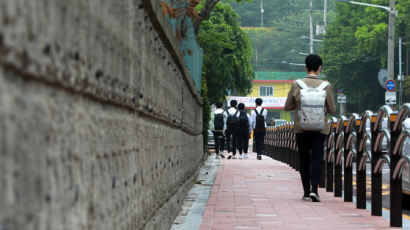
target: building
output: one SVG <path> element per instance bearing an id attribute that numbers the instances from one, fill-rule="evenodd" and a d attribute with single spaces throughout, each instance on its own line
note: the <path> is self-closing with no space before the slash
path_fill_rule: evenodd
<path id="1" fill-rule="evenodd" d="M 251 109 L 255 108 L 255 99 L 259 97 L 263 99 L 263 106 L 268 110 L 267 121 L 271 118 L 279 119 L 283 119 L 287 121 L 293 121 L 294 117 L 294 112 L 288 112 L 284 111 L 284 107 L 286 100 L 287 95 L 289 91 L 294 80 L 300 79 L 306 77 L 306 72 L 255 72 L 255 80 L 252 81 L 252 90 L 250 94 L 245 97 L 233 96 L 230 97 L 230 100 L 234 99 L 241 103 L 241 102 L 245 104 L 246 109 Z"/>

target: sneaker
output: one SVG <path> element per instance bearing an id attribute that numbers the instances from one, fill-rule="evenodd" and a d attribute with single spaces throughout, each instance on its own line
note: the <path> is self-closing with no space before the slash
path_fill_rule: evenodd
<path id="1" fill-rule="evenodd" d="M 246 152 L 244 155 L 245 160 L 246 159 L 248 159 L 248 156 Z"/>
<path id="2" fill-rule="evenodd" d="M 309 195 L 312 200 L 312 202 L 320 202 L 320 199 L 317 193 L 313 192 L 312 191 Z"/>
<path id="3" fill-rule="evenodd" d="M 261 160 L 262 159 L 260 154 L 259 156 L 258 154 L 257 159 L 257 160 Z"/>
<path id="4" fill-rule="evenodd" d="M 215 159 L 219 159 L 219 155 L 217 154 L 216 153 Z"/>
<path id="5" fill-rule="evenodd" d="M 304 195 L 302 198 L 303 201 L 311 201 L 311 199 L 309 195 Z"/>
<path id="6" fill-rule="evenodd" d="M 235 154 L 234 156 L 233 154 L 232 159 L 236 159 L 237 158 Z"/>
<path id="7" fill-rule="evenodd" d="M 232 157 L 232 155 L 230 153 L 227 158 L 227 159 L 231 159 Z"/>
<path id="8" fill-rule="evenodd" d="M 220 153 L 220 157 L 225 158 L 225 157 L 223 153 Z"/>
<path id="9" fill-rule="evenodd" d="M 243 159 L 244 158 L 243 154 L 240 154 L 239 159 Z"/>

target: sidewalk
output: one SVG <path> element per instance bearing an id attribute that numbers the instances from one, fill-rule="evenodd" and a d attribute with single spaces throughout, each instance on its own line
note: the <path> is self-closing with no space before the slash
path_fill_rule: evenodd
<path id="1" fill-rule="evenodd" d="M 343 202 L 342 198 L 333 198 L 333 193 L 329 193 L 321 188 L 319 192 L 322 202 L 316 203 L 301 200 L 302 194 L 303 196 L 299 173 L 289 167 L 266 156 L 260 161 L 256 161 L 256 154 L 251 153 L 248 160 L 233 160 L 221 159 L 213 187 L 203 215 L 199 229 L 203 230 L 214 229 L 228 230 L 245 229 L 389 229 L 389 222 L 385 218 L 372 216 L 369 211 L 356 209 L 354 203 Z"/>

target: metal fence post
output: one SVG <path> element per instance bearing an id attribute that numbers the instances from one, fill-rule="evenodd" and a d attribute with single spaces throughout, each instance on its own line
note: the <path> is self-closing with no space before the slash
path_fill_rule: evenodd
<path id="1" fill-rule="evenodd" d="M 407 156 L 403 158 L 403 154 L 400 154 L 402 146 L 406 138 L 410 133 L 406 130 L 402 134 L 402 122 L 407 116 L 410 112 L 410 102 L 403 105 L 398 114 L 392 114 L 391 117 L 390 129 L 391 131 L 391 139 L 390 148 L 391 146 L 390 157 L 391 161 L 390 166 L 391 171 L 390 176 L 390 205 L 391 209 L 390 216 L 390 227 L 402 227 L 402 182 L 401 175 L 396 175 L 402 171 L 403 163 L 407 162 L 409 165 L 409 157 Z"/>
<path id="2" fill-rule="evenodd" d="M 342 197 L 342 157 L 344 153 L 343 142 L 344 134 L 342 129 L 343 127 L 343 120 L 340 118 L 337 123 L 335 135 L 336 145 L 335 143 L 334 161 L 335 173 L 334 177 L 335 183 L 334 196 L 337 197 Z"/>
<path id="3" fill-rule="evenodd" d="M 348 159 L 349 154 L 353 158 L 352 153 L 355 153 L 355 151 L 351 151 L 349 150 L 353 150 L 352 138 L 352 133 L 353 123 L 355 123 L 355 118 L 350 116 L 349 120 L 344 120 L 343 123 L 345 135 L 344 142 L 344 165 L 343 163 L 344 170 L 344 201 L 347 202 L 352 202 L 353 200 L 353 187 L 352 183 L 353 179 L 352 167 L 349 163 Z"/>

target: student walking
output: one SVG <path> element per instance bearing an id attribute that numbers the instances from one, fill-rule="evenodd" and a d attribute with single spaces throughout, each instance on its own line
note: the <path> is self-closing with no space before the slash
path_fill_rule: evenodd
<path id="1" fill-rule="evenodd" d="M 220 155 L 223 159 L 225 157 L 223 153 L 224 149 L 224 131 L 226 128 L 226 118 L 224 112 L 222 108 L 223 105 L 222 102 L 217 102 L 215 103 L 216 109 L 213 113 L 212 111 L 211 117 L 210 128 L 213 133 L 213 135 L 215 143 L 215 148 L 216 158 L 218 159 Z"/>
<path id="2" fill-rule="evenodd" d="M 326 118 L 327 113 L 333 114 L 336 110 L 333 98 L 333 93 L 332 88 L 329 83 L 319 79 L 319 74 L 322 67 L 322 60 L 319 55 L 309 54 L 305 60 L 307 75 L 304 79 L 295 81 L 291 88 L 286 101 L 284 109 L 287 111 L 294 110 L 298 111 L 295 115 L 294 126 L 294 130 L 300 158 L 300 173 L 304 191 L 303 200 L 311 200 L 314 202 L 320 202 L 318 191 L 318 186 L 322 161 L 324 152 L 324 143 L 326 135 L 330 128 Z"/>
<path id="3" fill-rule="evenodd" d="M 228 155 L 227 159 L 236 159 L 237 138 L 238 128 L 238 122 L 239 112 L 236 107 L 237 105 L 237 101 L 235 100 L 231 100 L 230 103 L 230 107 L 229 109 L 225 111 L 226 121 L 226 129 L 225 133 L 227 150 L 228 151 Z"/>
<path id="4" fill-rule="evenodd" d="M 238 124 L 238 143 L 239 155 L 240 153 L 239 159 L 248 158 L 247 152 L 248 152 L 249 143 L 249 139 L 252 132 L 251 117 L 247 114 L 245 110 L 244 111 L 245 106 L 243 103 L 239 103 L 238 106 L 239 111 Z"/>
<path id="5" fill-rule="evenodd" d="M 257 154 L 257 159 L 260 160 L 262 159 L 263 147 L 264 143 L 264 139 L 266 131 L 266 119 L 267 111 L 261 106 L 263 102 L 263 101 L 260 97 L 255 100 L 256 107 L 251 113 L 251 118 L 252 128 L 254 131 L 255 142 Z"/>

